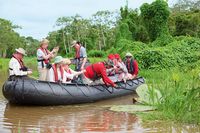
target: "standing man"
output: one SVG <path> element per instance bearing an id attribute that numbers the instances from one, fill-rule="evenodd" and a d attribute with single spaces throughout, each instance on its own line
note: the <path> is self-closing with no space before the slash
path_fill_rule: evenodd
<path id="1" fill-rule="evenodd" d="M 74 47 L 76 52 L 75 54 L 76 64 L 75 71 L 80 71 L 85 69 L 83 68 L 87 67 L 85 66 L 88 65 L 87 59 L 87 55 L 86 50 L 81 44 L 79 41 L 75 41 L 75 39 L 72 43 L 72 46 L 70 47 Z"/>
<path id="2" fill-rule="evenodd" d="M 9 75 L 11 80 L 13 80 L 17 77 L 23 76 L 27 76 L 28 74 L 32 74 L 32 71 L 30 70 L 26 67 L 25 66 L 23 61 L 23 57 L 26 56 L 26 53 L 24 49 L 23 48 L 14 49 L 17 51 L 12 55 L 12 57 L 9 63 Z"/>

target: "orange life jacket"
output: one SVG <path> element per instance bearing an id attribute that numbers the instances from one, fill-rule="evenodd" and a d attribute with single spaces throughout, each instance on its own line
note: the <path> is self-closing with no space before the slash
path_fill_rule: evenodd
<path id="1" fill-rule="evenodd" d="M 44 56 L 48 55 L 49 51 L 48 50 L 41 47 L 39 49 L 46 55 Z M 47 64 L 51 61 L 48 59 L 43 59 L 44 63 Z"/>
<path id="2" fill-rule="evenodd" d="M 55 82 L 59 82 L 58 76 L 57 65 L 58 64 L 53 64 L 52 66 L 54 73 Z M 60 66 L 59 68 L 61 75 L 62 80 L 63 78 L 64 72 L 62 66 Z"/>

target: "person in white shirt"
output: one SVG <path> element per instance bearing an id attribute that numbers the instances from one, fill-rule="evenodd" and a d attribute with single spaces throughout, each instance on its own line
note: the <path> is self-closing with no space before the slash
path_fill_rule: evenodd
<path id="1" fill-rule="evenodd" d="M 29 74 L 33 74 L 31 73 L 33 72 L 26 67 L 25 66 L 23 61 L 23 57 L 26 56 L 26 53 L 24 49 L 23 48 L 14 49 L 16 50 L 16 53 L 14 53 L 9 63 L 9 76 L 12 77 L 21 76 L 25 76 Z"/>
<path id="2" fill-rule="evenodd" d="M 50 52 L 47 48 L 48 48 L 49 41 L 47 39 L 43 39 L 40 44 L 40 46 L 37 50 L 37 56 L 38 66 L 39 76 L 39 80 L 47 81 L 49 76 L 49 70 L 51 66 L 50 61 L 50 59 L 55 57 L 59 49 L 60 48 L 56 47 Z"/>
<path id="3" fill-rule="evenodd" d="M 66 77 L 66 81 L 63 82 L 67 83 L 71 83 L 72 79 L 73 79 L 79 75 L 80 75 L 85 72 L 85 69 L 77 72 L 77 71 L 72 70 L 69 66 L 71 63 L 70 59 L 66 58 L 62 60 L 64 61 L 63 62 L 64 76 Z"/>
<path id="4" fill-rule="evenodd" d="M 52 82 L 65 82 L 66 80 L 66 76 L 64 76 L 64 70 L 62 66 L 63 62 L 63 60 L 62 56 L 56 56 L 55 59 L 54 64 L 52 64 L 52 66 L 49 70 L 49 81 Z"/>

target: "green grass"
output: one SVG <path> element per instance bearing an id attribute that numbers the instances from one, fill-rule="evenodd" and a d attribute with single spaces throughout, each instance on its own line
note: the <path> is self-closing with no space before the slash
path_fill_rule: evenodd
<path id="1" fill-rule="evenodd" d="M 143 74 L 146 79 L 146 81 L 150 89 L 151 88 L 152 88 L 160 90 L 162 97 L 157 104 L 153 105 L 157 108 L 157 111 L 151 112 L 146 114 L 142 114 L 143 118 L 147 120 L 167 120 L 180 122 L 200 124 L 200 87 L 199 70 L 193 70 L 186 72 L 181 72 L 176 69 L 175 70 L 167 71 L 150 71 L 145 70 L 140 73 L 142 76 Z"/>

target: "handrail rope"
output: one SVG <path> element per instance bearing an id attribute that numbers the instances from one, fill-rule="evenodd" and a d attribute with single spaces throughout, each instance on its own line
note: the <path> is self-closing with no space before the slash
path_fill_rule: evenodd
<path id="1" fill-rule="evenodd" d="M 50 84 L 50 82 L 48 82 L 48 84 L 51 89 L 53 93 L 53 95 L 57 96 L 61 96 L 60 95 L 56 95 L 56 94 Z"/>
<path id="2" fill-rule="evenodd" d="M 130 86 L 133 86 L 133 82 L 131 80 L 131 84 L 127 83 L 130 81 L 125 82 Z"/>
<path id="3" fill-rule="evenodd" d="M 22 77 L 22 97 L 24 100 L 24 79 Z"/>
<path id="4" fill-rule="evenodd" d="M 96 86 L 95 85 L 91 86 L 98 90 L 102 92 L 106 91 L 105 90 L 105 88 L 102 90 Z"/>
<path id="5" fill-rule="evenodd" d="M 31 80 L 31 83 L 37 91 L 39 95 L 40 94 L 42 96 L 43 95 L 44 97 L 45 93 L 44 94 L 40 93 L 38 89 L 37 88 L 32 82 Z"/>
<path id="6" fill-rule="evenodd" d="M 112 91 L 111 91 L 107 88 L 110 88 L 106 85 L 104 84 L 100 85 L 105 89 L 111 94 L 115 91 L 114 90 L 112 86 Z M 105 86 L 105 87 L 104 88 L 104 86 Z"/>
<path id="7" fill-rule="evenodd" d="M 132 91 L 134 92 L 134 90 L 130 89 L 128 89 L 123 86 L 119 83 L 117 85 L 121 88 L 115 87 L 117 89 L 122 89 Z"/>
<path id="8" fill-rule="evenodd" d="M 86 97 L 90 97 L 86 95 L 78 85 L 77 83 L 76 86 L 76 87 L 81 90 L 81 91 Z"/>
<path id="9" fill-rule="evenodd" d="M 67 92 L 73 97 L 75 97 L 63 86 L 60 82 L 59 84 L 61 87 L 63 89 Z"/>

